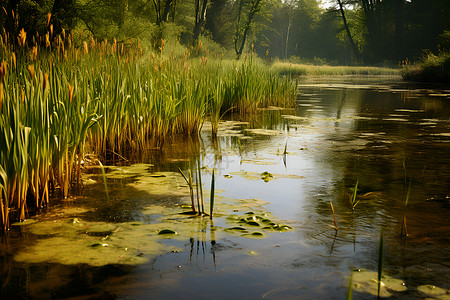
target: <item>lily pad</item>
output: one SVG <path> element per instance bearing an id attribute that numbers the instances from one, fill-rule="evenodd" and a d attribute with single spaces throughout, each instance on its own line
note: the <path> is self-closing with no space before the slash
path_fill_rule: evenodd
<path id="1" fill-rule="evenodd" d="M 359 270 L 353 272 L 352 286 L 353 290 L 364 293 L 368 293 L 377 296 L 378 294 L 378 273 L 376 272 L 364 270 Z M 381 280 L 380 297 L 388 297 L 392 296 L 392 292 L 403 292 L 407 290 L 407 288 L 403 280 L 394 278 L 386 275 L 383 275 Z"/>
<path id="2" fill-rule="evenodd" d="M 449 300 L 450 298 L 450 290 L 438 287 L 431 285 L 422 285 L 418 287 L 417 286 L 417 290 L 422 293 L 435 299 L 444 299 Z"/>
<path id="3" fill-rule="evenodd" d="M 261 179 L 262 179 L 266 182 L 268 182 L 273 179 L 273 175 L 270 173 L 266 171 L 262 173 L 261 174 Z"/>
<path id="4" fill-rule="evenodd" d="M 164 229 L 162 230 L 161 230 L 157 233 L 160 235 L 165 235 L 176 234 L 178 233 L 170 229 Z"/>

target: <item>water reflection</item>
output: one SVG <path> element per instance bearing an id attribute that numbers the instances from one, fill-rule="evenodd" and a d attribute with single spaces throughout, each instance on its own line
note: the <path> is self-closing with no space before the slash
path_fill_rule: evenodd
<path id="1" fill-rule="evenodd" d="M 118 170 L 111 167 L 107 175 L 111 199 L 106 201 L 100 173 L 89 175 L 98 183 L 84 186 L 83 197 L 68 205 L 80 205 L 92 209 L 78 217 L 91 221 L 124 222 L 141 222 L 147 225 L 161 223 L 161 213 L 144 213 L 149 205 L 178 210 L 190 199 L 189 188 L 177 170 L 199 170 L 193 164 L 199 160 L 205 200 L 211 185 L 211 170 L 216 169 L 216 190 L 222 207 L 212 222 L 207 218 L 181 218 L 175 213 L 170 217 L 172 223 L 193 229 L 175 238 L 162 239 L 165 247 L 177 247 L 181 249 L 158 255 L 149 262 L 138 266 L 111 265 L 95 268 L 84 265 L 64 266 L 51 262 L 40 264 L 16 264 L 12 254 L 36 239 L 25 230 L 13 229 L 14 238 L 2 245 L 2 278 L 7 278 L 2 288 L 2 295 L 9 296 L 20 291 L 23 298 L 39 295 L 123 298 L 162 298 L 185 297 L 228 299 L 233 297 L 282 299 L 299 298 L 343 299 L 346 294 L 350 270 L 358 268 L 376 271 L 378 262 L 378 234 L 383 229 L 385 240 L 385 273 L 405 281 L 409 291 L 397 293 L 394 297 L 407 299 L 425 297 L 417 289 L 418 285 L 431 284 L 449 289 L 450 201 L 450 136 L 450 109 L 447 98 L 432 95 L 440 92 L 379 85 L 352 85 L 322 83 L 300 86 L 296 110 L 265 110 L 241 120 L 234 116 L 224 121 L 217 137 L 213 138 L 206 123 L 200 138 L 177 138 L 166 143 L 164 151 L 149 149 L 144 153 L 131 154 L 123 164 L 141 166 L 132 174 L 123 178 L 115 176 Z M 238 234 L 232 235 L 224 229 L 231 227 L 226 218 L 232 214 L 242 215 L 250 211 L 256 214 L 268 213 L 273 218 L 287 223 L 294 229 L 288 232 L 268 234 L 265 239 L 250 239 Z M 335 231 L 330 201 L 334 207 L 339 230 Z M 404 214 L 408 231 L 407 237 L 401 235 Z M 165 184 L 154 182 L 156 176 L 165 175 Z M 266 182 L 261 175 L 266 172 L 274 177 Z M 352 210 L 351 198 L 354 193 L 358 203 Z M 370 295 L 359 293 L 357 298 L 374 299 Z M 406 210 L 405 203 L 410 183 L 410 191 Z M 57 281 L 54 274 L 62 274 Z M 256 128 L 268 131 L 251 131 Z"/>

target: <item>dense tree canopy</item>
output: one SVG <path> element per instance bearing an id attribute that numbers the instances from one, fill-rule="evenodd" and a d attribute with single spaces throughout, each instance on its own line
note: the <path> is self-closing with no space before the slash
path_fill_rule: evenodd
<path id="1" fill-rule="evenodd" d="M 55 35 L 64 29 L 88 32 L 98 39 L 111 38 L 123 39 L 139 37 L 155 47 L 161 39 L 177 39 L 187 47 L 195 46 L 198 39 L 208 39 L 233 53 L 240 54 L 253 48 L 261 57 L 287 59 L 308 62 L 324 62 L 340 64 L 364 63 L 375 64 L 385 63 L 394 64 L 407 58 L 411 60 L 421 56 L 425 49 L 433 52 L 450 49 L 450 0 L 329 0 L 326 7 L 316 0 L 193 0 L 186 1 L 168 0 L 92 0 L 3 0 L 0 12 L 0 25 L 11 40 L 17 40 L 18 32 L 23 28 L 29 36 L 44 36 L 50 24 Z"/>

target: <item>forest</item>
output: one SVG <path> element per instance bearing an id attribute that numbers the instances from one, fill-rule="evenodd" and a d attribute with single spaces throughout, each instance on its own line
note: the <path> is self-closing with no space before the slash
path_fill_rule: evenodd
<path id="1" fill-rule="evenodd" d="M 450 191 L 450 0 L 0 0 L 0 279 L 0 299 L 353 299 L 449 299 Z"/>
<path id="2" fill-rule="evenodd" d="M 430 53 L 437 55 L 450 49 L 450 2 L 445 0 L 339 0 L 335 1 L 295 0 L 140 0 L 133 1 L 123 0 L 105 1 L 63 0 L 8 0 L 3 2 L 0 14 L 0 24 L 14 42 L 21 28 L 30 36 L 44 38 L 50 23 L 53 27 L 53 36 L 57 36 L 63 30 L 76 32 L 75 36 L 82 36 L 77 42 L 87 41 L 92 37 L 99 41 L 116 39 L 127 44 L 139 38 L 145 46 L 158 49 L 162 39 L 175 42 L 187 48 L 197 45 L 201 40 L 203 47 L 215 49 L 231 57 L 240 55 L 251 48 L 262 58 L 289 60 L 293 62 L 339 65 L 369 65 L 398 66 L 399 62 L 415 61 Z"/>

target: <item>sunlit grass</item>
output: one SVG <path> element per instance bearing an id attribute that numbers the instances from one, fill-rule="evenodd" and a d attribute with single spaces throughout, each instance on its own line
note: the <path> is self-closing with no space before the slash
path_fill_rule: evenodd
<path id="1" fill-rule="evenodd" d="M 12 44 L 5 33 L 0 38 L 0 55 L 2 59 L 0 67 L 0 174 L 1 226 L 6 229 L 9 225 L 9 216 L 14 213 L 13 218 L 23 220 L 29 207 L 40 207 L 49 203 L 50 192 L 63 198 L 69 197 L 71 185 L 79 181 L 85 150 L 94 151 L 102 161 L 108 151 L 121 156 L 131 149 L 163 148 L 166 138 L 178 135 L 197 136 L 205 120 L 209 118 L 216 133 L 218 123 L 223 114 L 231 110 L 245 115 L 267 105 L 292 106 L 295 101 L 297 83 L 288 76 L 280 77 L 263 63 L 255 60 L 232 61 L 209 57 L 207 51 L 195 53 L 192 59 L 189 50 L 182 56 L 175 56 L 173 51 L 164 50 L 165 40 L 161 44 L 161 49 L 157 53 L 145 54 L 139 42 L 121 44 L 116 41 L 97 41 L 92 38 L 85 40 L 64 32 L 52 40 L 44 37 L 45 43 L 36 43 L 22 31 L 17 45 Z"/>
<path id="2" fill-rule="evenodd" d="M 286 74 L 302 76 L 306 76 L 337 75 L 400 75 L 400 70 L 396 69 L 379 67 L 361 66 L 340 66 L 318 65 L 297 64 L 285 62 L 274 62 L 271 66 L 271 70 L 280 74 Z"/>

